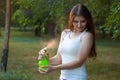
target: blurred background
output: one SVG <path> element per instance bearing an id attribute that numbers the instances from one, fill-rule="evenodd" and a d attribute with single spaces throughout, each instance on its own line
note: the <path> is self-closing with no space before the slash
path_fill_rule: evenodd
<path id="1" fill-rule="evenodd" d="M 7 8 L 10 9 L 11 16 L 6 17 L 10 17 L 10 21 L 8 29 L 9 33 L 8 32 L 9 37 L 8 44 L 9 52 L 7 62 L 7 69 L 4 73 L 1 69 L 0 72 L 0 80 L 58 80 L 59 75 L 59 71 L 54 72 L 47 75 L 41 75 L 38 71 L 38 61 L 37 59 L 38 55 L 38 51 L 46 46 L 50 40 L 54 38 L 57 42 L 56 44 L 58 45 L 61 32 L 63 29 L 67 28 L 68 22 L 68 16 L 70 11 L 73 6 L 79 3 L 83 3 L 90 11 L 92 14 L 94 21 L 96 29 L 96 47 L 98 55 L 96 59 L 96 60 L 89 59 L 86 61 L 88 74 L 88 80 L 119 80 L 120 78 L 119 73 L 120 75 L 120 0 L 12 0 L 10 1 L 11 7 Z M 0 0 L 0 59 L 1 63 L 0 63 L 2 66 L 2 57 L 4 54 L 4 47 L 6 39 L 5 36 L 6 28 L 5 30 L 6 22 L 5 24 L 6 16 L 6 9 L 7 2 L 8 0 Z M 55 55 L 57 51 L 57 46 L 48 50 L 51 56 Z"/>

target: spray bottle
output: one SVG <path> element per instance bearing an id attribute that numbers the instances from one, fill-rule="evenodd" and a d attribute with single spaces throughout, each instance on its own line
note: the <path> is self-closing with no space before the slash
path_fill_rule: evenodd
<path id="1" fill-rule="evenodd" d="M 48 66 L 47 52 L 46 54 L 47 51 L 47 48 L 44 48 L 40 51 L 42 55 L 42 59 L 40 61 L 39 59 L 38 65 L 41 70 L 46 71 L 47 69 L 48 68 L 43 68 L 44 66 Z"/>

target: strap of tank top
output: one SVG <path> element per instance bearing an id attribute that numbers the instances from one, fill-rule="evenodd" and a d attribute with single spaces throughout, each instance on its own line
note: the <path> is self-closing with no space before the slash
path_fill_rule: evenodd
<path id="1" fill-rule="evenodd" d="M 70 30 L 66 30 L 68 29 L 64 30 L 63 34 L 63 38 L 65 38 L 65 37 L 70 35 L 71 31 L 70 33 Z"/>

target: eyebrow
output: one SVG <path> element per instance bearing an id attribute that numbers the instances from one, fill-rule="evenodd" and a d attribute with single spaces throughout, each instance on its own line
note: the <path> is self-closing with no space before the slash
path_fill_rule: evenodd
<path id="1" fill-rule="evenodd" d="M 72 20 L 75 21 L 87 21 L 85 19 L 83 20 Z"/>

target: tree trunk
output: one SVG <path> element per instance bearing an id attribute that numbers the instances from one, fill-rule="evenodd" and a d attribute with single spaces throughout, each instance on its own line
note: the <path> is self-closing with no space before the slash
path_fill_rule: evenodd
<path id="1" fill-rule="evenodd" d="M 0 35 L 1 37 L 1 33 L 0 31 Z"/>
<path id="2" fill-rule="evenodd" d="M 102 39 L 105 39 L 106 35 L 105 28 L 102 28 Z"/>
<path id="3" fill-rule="evenodd" d="M 6 0 L 6 14 L 5 27 L 4 40 L 3 54 L 2 58 L 1 69 L 2 71 L 6 72 L 7 68 L 7 62 L 8 56 L 9 46 L 9 42 L 10 28 L 10 19 L 11 15 L 10 17 L 11 13 L 10 15 L 11 9 L 11 1 L 10 0 Z"/>
<path id="4" fill-rule="evenodd" d="M 51 23 L 47 23 L 45 27 L 45 34 L 51 36 L 49 37 L 54 37 L 55 35 L 54 30 L 55 32 L 55 23 L 53 22 Z"/>
<path id="5" fill-rule="evenodd" d="M 35 28 L 34 32 L 36 37 L 37 35 L 38 37 L 41 36 L 41 30 L 40 26 L 36 28 Z"/>

